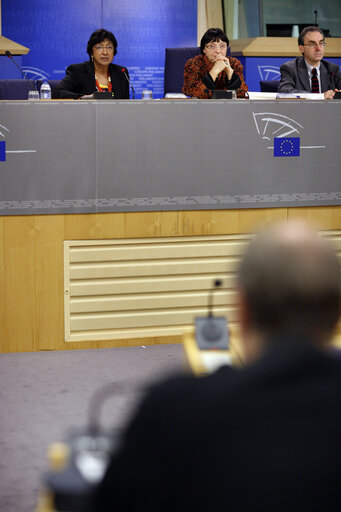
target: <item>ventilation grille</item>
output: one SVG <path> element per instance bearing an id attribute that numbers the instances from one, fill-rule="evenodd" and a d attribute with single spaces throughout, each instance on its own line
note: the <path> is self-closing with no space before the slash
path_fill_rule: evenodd
<path id="1" fill-rule="evenodd" d="M 215 236 L 83 241 L 64 241 L 65 288 L 65 341 L 106 340 L 137 338 L 149 338 L 182 335 L 185 329 L 194 325 L 194 317 L 207 314 L 208 297 L 215 279 L 222 279 L 222 287 L 214 292 L 214 315 L 227 315 L 231 327 L 236 324 L 235 270 L 251 235 L 236 235 L 232 236 Z M 332 240 L 341 256 L 341 232 L 325 232 L 326 236 Z"/>
<path id="2" fill-rule="evenodd" d="M 236 321 L 235 310 L 234 273 L 241 255 L 250 236 L 223 236 L 160 238 L 126 240 L 64 241 L 65 273 L 65 341 L 121 339 L 139 337 L 152 337 L 182 335 L 185 328 L 193 325 L 194 317 L 207 314 L 208 295 L 215 279 L 222 278 L 223 286 L 214 293 L 214 313 L 218 315 L 227 315 L 231 323 Z"/>

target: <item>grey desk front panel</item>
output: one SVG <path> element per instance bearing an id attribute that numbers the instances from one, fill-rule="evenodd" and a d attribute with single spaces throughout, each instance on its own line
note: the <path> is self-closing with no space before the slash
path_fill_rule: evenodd
<path id="1" fill-rule="evenodd" d="M 0 142 L 6 150 L 5 161 L 0 161 L 0 215 L 167 210 L 226 209 L 291 206 L 341 205 L 341 176 L 340 167 L 341 153 L 340 132 L 341 102 L 297 100 L 267 101 L 164 100 L 160 101 L 112 101 L 0 102 Z M 300 137 L 300 156 L 274 157 L 274 137 Z"/>

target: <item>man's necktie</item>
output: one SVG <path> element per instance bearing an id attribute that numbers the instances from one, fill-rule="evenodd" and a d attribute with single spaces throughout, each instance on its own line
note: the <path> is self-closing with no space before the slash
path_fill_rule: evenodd
<path id="1" fill-rule="evenodd" d="M 317 71 L 316 68 L 313 68 L 312 71 L 311 88 L 311 92 L 314 93 L 319 93 L 319 83 L 317 75 Z"/>

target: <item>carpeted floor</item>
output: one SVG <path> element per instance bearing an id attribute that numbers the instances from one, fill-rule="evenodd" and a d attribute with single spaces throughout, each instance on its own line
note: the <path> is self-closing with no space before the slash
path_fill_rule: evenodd
<path id="1" fill-rule="evenodd" d="M 46 451 L 51 442 L 63 440 L 71 429 L 81 429 L 87 426 L 89 402 L 95 391 L 107 384 L 113 382 L 118 383 L 118 393 L 106 402 L 101 415 L 102 424 L 104 428 L 123 426 L 135 403 L 140 397 L 144 387 L 150 382 L 182 369 L 182 345 L 162 345 L 154 346 L 108 349 L 12 354 L 0 355 L 0 512 L 34 512 L 36 505 L 41 476 L 46 468 Z"/>

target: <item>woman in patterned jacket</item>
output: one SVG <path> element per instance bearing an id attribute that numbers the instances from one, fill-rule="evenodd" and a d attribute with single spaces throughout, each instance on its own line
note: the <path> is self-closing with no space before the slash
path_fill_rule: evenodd
<path id="1" fill-rule="evenodd" d="M 233 57 L 226 57 L 229 40 L 226 34 L 220 28 L 210 28 L 203 36 L 200 43 L 201 55 L 196 56 L 186 62 L 184 74 L 184 83 L 182 91 L 186 95 L 202 99 L 210 98 L 212 95 L 212 90 L 236 90 L 238 99 L 245 97 L 245 93 L 248 89 L 243 76 L 243 67 L 239 60 Z"/>

